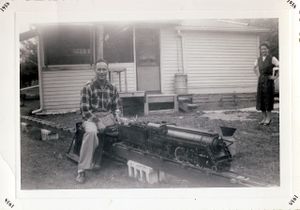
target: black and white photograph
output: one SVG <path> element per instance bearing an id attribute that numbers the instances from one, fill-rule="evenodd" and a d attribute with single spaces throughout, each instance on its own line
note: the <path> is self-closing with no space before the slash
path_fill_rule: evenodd
<path id="1" fill-rule="evenodd" d="M 261 187 L 280 186 L 279 147 L 279 71 L 278 19 L 201 19 L 191 20 L 125 22 L 106 22 L 30 24 L 29 30 L 20 33 L 20 66 L 21 154 L 21 189 L 129 188 L 235 187 Z"/>
<path id="2" fill-rule="evenodd" d="M 131 0 L 126 1 L 38 0 L 26 0 L 19 2 L 12 0 L 0 0 L 0 32 L 1 84 L 1 104 L 0 123 L 2 146 L 0 150 L 0 209 L 149 209 L 295 209 L 299 208 L 300 184 L 300 171 L 297 165 L 299 146 L 297 130 L 300 122 L 298 107 L 300 100 L 298 76 L 300 47 L 299 30 L 300 13 L 296 1 L 266 0 L 252 2 L 232 0 L 227 2 L 194 0 L 176 1 L 163 0 L 159 1 Z"/>

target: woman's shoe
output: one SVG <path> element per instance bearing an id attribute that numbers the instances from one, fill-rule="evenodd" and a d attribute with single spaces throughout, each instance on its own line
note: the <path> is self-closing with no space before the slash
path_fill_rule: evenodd
<path id="1" fill-rule="evenodd" d="M 270 121 L 264 123 L 263 125 L 265 126 L 269 126 L 272 120 L 268 120 Z"/>
<path id="2" fill-rule="evenodd" d="M 263 120 L 259 122 L 259 125 L 261 125 L 265 124 L 265 120 Z"/>

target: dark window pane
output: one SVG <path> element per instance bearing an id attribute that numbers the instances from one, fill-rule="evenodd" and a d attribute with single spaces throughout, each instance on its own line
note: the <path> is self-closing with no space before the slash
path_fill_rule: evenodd
<path id="1" fill-rule="evenodd" d="M 133 36 L 132 27 L 128 26 L 112 25 L 114 26 L 104 26 L 104 59 L 108 61 L 110 63 L 120 63 L 133 62 Z"/>
<path id="2" fill-rule="evenodd" d="M 92 60 L 91 33 L 91 26 L 49 26 L 43 30 L 44 43 L 45 53 L 45 65 L 56 65 L 79 64 L 91 64 Z"/>

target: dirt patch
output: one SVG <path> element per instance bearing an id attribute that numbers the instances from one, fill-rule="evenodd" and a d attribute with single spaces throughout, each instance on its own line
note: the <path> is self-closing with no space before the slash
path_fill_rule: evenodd
<path id="1" fill-rule="evenodd" d="M 205 112 L 202 117 L 207 117 L 211 120 L 220 119 L 218 120 L 229 121 L 247 121 L 256 120 L 254 119 L 249 118 L 249 117 L 250 114 L 246 112 L 235 113 L 217 112 Z"/>

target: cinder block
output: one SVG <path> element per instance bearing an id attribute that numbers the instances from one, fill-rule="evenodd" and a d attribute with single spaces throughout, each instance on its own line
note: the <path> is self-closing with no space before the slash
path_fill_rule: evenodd
<path id="1" fill-rule="evenodd" d="M 57 140 L 59 137 L 58 133 L 53 133 L 49 130 L 45 129 L 41 129 L 41 137 L 43 141 L 52 140 Z"/>
<path id="2" fill-rule="evenodd" d="M 28 128 L 28 124 L 24 122 L 21 122 L 21 131 L 24 132 L 29 132 Z"/>
<path id="3" fill-rule="evenodd" d="M 159 176 L 158 171 L 150 167 L 134 161 L 130 160 L 127 162 L 128 168 L 128 173 L 130 177 L 133 177 L 142 182 L 146 182 L 150 184 L 153 184 L 158 182 L 159 180 Z"/>
<path id="4" fill-rule="evenodd" d="M 166 180 L 166 175 L 164 171 L 159 170 L 158 172 L 158 176 L 159 182 L 167 181 Z"/>

